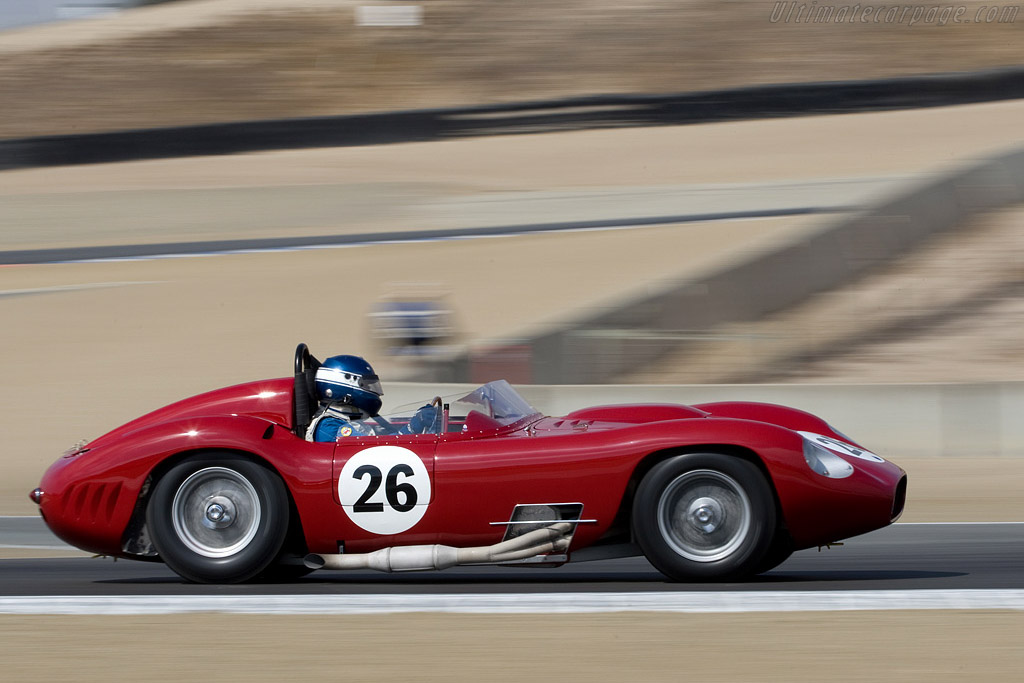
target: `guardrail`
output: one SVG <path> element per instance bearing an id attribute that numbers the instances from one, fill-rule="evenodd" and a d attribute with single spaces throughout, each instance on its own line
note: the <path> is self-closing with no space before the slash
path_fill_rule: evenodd
<path id="1" fill-rule="evenodd" d="M 538 409 L 549 415 L 564 415 L 578 408 L 603 404 L 668 402 L 689 404 L 729 400 L 754 401 L 782 404 L 812 412 L 869 448 L 888 457 L 911 456 L 971 456 L 1024 457 L 1024 382 L 971 384 L 805 385 L 517 385 L 517 390 Z M 436 394 L 455 398 L 477 387 L 470 384 L 447 384 L 387 383 L 386 409 L 425 400 Z"/>
<path id="2" fill-rule="evenodd" d="M 859 81 L 762 85 L 724 90 L 657 95 L 603 95 L 521 103 L 307 118 L 236 122 L 74 135 L 62 135 L 0 140 L 0 170 L 21 168 L 318 147 L 388 144 L 492 135 L 534 133 L 595 128 L 674 125 L 742 119 L 930 107 L 1024 98 L 1024 68 L 1016 68 Z"/>

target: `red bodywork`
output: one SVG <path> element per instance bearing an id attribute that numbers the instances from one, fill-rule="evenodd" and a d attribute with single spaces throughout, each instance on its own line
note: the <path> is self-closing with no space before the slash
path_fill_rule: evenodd
<path id="1" fill-rule="evenodd" d="M 785 527 L 799 550 L 888 526 L 902 511 L 906 474 L 893 463 L 856 460 L 852 476 L 833 480 L 812 472 L 803 455 L 802 429 L 849 442 L 819 418 L 802 411 L 767 404 L 721 403 L 688 406 L 665 404 L 606 406 L 579 410 L 559 419 L 536 415 L 504 428 L 433 435 L 353 437 L 334 443 L 310 443 L 292 433 L 293 379 L 278 379 L 225 388 L 175 403 L 131 422 L 60 458 L 42 477 L 40 511 L 51 529 L 68 543 L 91 552 L 133 558 L 125 549 L 128 533 L 142 521 L 145 496 L 154 479 L 184 455 L 210 450 L 238 451 L 263 461 L 283 478 L 297 509 L 307 549 L 314 553 L 335 553 L 342 542 L 347 552 L 366 552 L 389 546 L 436 543 L 462 547 L 500 542 L 515 504 L 583 503 L 583 518 L 597 520 L 578 527 L 569 552 L 604 541 L 624 529 L 628 539 L 631 494 L 642 475 L 660 459 L 683 452 L 704 451 L 724 452 L 756 462 L 771 482 Z M 379 445 L 400 445 L 417 453 L 431 477 L 431 494 L 423 518 L 404 533 L 382 536 L 365 531 L 350 520 L 339 503 L 338 478 L 344 463 L 357 452 Z"/>

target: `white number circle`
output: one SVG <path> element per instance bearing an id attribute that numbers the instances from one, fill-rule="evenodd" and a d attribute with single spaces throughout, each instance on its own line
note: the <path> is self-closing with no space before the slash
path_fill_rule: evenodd
<path id="1" fill-rule="evenodd" d="M 425 515 L 431 495 L 431 483 L 426 467 L 414 451 L 398 446 L 375 446 L 356 453 L 347 461 L 341 471 L 338 486 L 339 497 L 346 515 L 359 527 L 375 534 L 386 535 L 401 533 L 413 527 Z"/>
<path id="2" fill-rule="evenodd" d="M 815 443 L 841 455 L 859 458 L 865 460 L 875 462 L 884 462 L 884 459 L 868 451 L 853 446 L 833 438 L 810 432 L 800 431 L 799 433 L 809 440 Z"/>

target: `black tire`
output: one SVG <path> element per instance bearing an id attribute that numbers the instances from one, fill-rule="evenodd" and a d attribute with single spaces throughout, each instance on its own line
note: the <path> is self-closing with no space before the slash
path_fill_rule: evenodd
<path id="1" fill-rule="evenodd" d="M 656 465 L 641 481 L 633 505 L 633 526 L 636 539 L 648 560 L 660 571 L 675 581 L 701 581 L 735 579 L 752 575 L 768 551 L 776 528 L 776 516 L 774 500 L 769 484 L 756 465 L 736 457 L 711 453 L 679 455 Z"/>
<path id="2" fill-rule="evenodd" d="M 307 567 L 302 563 L 303 557 L 289 555 L 285 557 L 278 557 L 276 561 L 270 565 L 257 577 L 257 581 L 272 583 L 287 583 L 301 578 L 311 573 L 316 570 Z"/>
<path id="3" fill-rule="evenodd" d="M 160 558 L 174 571 L 188 580 L 201 583 L 238 583 L 253 578 L 268 568 L 278 555 L 287 534 L 289 523 L 288 495 L 284 484 L 277 475 L 251 460 L 230 453 L 212 453 L 191 457 L 176 465 L 158 481 L 147 507 L 147 523 Z"/>
<path id="4" fill-rule="evenodd" d="M 276 558 L 255 580 L 259 582 L 274 583 L 287 583 L 301 578 L 316 570 L 305 567 L 304 558 L 308 553 L 308 549 L 305 544 L 303 531 L 299 519 L 298 513 L 293 504 L 289 506 L 290 516 L 290 525 L 285 542 Z"/>
<path id="5" fill-rule="evenodd" d="M 780 530 L 776 534 L 765 555 L 754 569 L 752 574 L 761 574 L 769 571 L 777 567 L 783 563 L 793 554 L 794 550 L 793 543 L 786 532 Z"/>

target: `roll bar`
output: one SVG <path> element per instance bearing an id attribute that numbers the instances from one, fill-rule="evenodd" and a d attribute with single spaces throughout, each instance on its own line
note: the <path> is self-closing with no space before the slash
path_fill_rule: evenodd
<path id="1" fill-rule="evenodd" d="M 313 411 L 318 402 L 315 393 L 315 374 L 321 363 L 310 352 L 306 343 L 301 343 L 296 348 L 294 362 L 293 428 L 296 435 L 303 439 L 312 418 Z"/>

